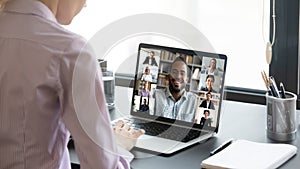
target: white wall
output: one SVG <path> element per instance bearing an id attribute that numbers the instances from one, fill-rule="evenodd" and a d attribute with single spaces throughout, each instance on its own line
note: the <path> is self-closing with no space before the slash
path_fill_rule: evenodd
<path id="1" fill-rule="evenodd" d="M 117 72 L 128 73 L 134 74 L 135 70 L 137 46 L 140 42 L 152 43 L 178 47 L 192 47 L 199 50 L 214 51 L 218 53 L 225 53 L 228 57 L 228 64 L 225 85 L 259 89 L 265 89 L 260 73 L 264 69 L 268 74 L 268 67 L 265 57 L 265 42 L 262 37 L 267 37 L 268 33 L 268 27 L 262 28 L 263 24 L 269 25 L 267 21 L 263 23 L 263 12 L 266 14 L 264 18 L 269 18 L 268 11 L 269 7 L 265 5 L 265 11 L 263 11 L 263 1 L 268 5 L 269 1 L 253 0 L 244 1 L 234 0 L 214 0 L 210 1 L 204 0 L 129 0 L 121 0 L 99 1 L 96 0 L 92 1 L 88 1 L 87 7 L 75 19 L 71 25 L 67 28 L 82 35 L 87 38 L 95 42 L 106 42 L 104 43 L 94 43 L 94 47 L 100 54 L 99 58 L 106 58 L 109 62 L 109 68 Z M 174 29 L 170 29 L 170 32 L 177 32 L 186 38 L 184 39 L 152 32 L 133 34 L 122 39 L 112 44 L 107 42 L 112 41 L 107 34 L 112 33 L 111 37 L 116 38 L 118 33 L 124 33 L 123 27 L 120 27 L 117 32 L 110 32 L 107 30 L 105 35 L 103 35 L 104 29 L 111 27 L 116 23 L 125 18 L 129 18 L 137 14 L 165 14 L 183 21 L 195 27 L 204 36 L 195 38 L 187 29 L 179 30 L 180 26 L 174 26 Z M 140 23 L 136 23 L 128 26 L 134 28 Z M 173 23 L 166 22 L 163 26 Z M 105 36 L 105 40 L 100 38 Z M 159 23 L 157 27 L 162 26 Z"/>

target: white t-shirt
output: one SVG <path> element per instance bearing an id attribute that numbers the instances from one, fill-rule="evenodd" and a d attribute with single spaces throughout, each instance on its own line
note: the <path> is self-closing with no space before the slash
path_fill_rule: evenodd
<path id="1" fill-rule="evenodd" d="M 152 82 L 152 77 L 149 73 L 149 75 L 145 74 L 144 73 L 141 79 L 141 80 L 145 81 Z"/>

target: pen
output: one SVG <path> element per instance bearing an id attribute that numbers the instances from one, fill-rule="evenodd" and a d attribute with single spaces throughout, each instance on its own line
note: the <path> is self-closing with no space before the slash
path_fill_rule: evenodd
<path id="1" fill-rule="evenodd" d="M 285 91 L 285 89 L 283 83 L 281 81 L 280 86 L 281 94 L 281 98 L 286 98 Z"/>
<path id="2" fill-rule="evenodd" d="M 273 94 L 273 96 L 279 98 L 280 96 L 276 83 L 274 77 L 270 76 L 269 78 L 270 88 Z"/>
<path id="3" fill-rule="evenodd" d="M 233 139 L 231 139 L 227 141 L 222 144 L 218 147 L 212 151 L 210 152 L 210 156 L 214 155 L 225 149 L 227 147 L 235 140 Z"/>

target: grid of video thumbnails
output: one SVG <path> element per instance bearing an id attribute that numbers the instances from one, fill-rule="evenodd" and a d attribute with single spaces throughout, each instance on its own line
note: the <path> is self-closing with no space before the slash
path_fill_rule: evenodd
<path id="1" fill-rule="evenodd" d="M 198 102 L 194 112 L 192 122 L 190 119 L 185 121 L 191 122 L 210 127 L 216 127 L 217 115 L 219 107 L 221 87 L 224 70 L 224 60 L 217 58 L 212 58 L 207 56 L 187 55 L 183 53 L 173 52 L 165 50 L 152 49 L 148 48 L 141 48 L 139 52 L 139 62 L 137 68 L 137 78 L 134 91 L 133 107 L 133 111 L 139 113 L 145 113 L 151 115 L 157 115 L 155 110 L 157 102 L 161 102 L 155 97 L 155 93 L 159 90 L 164 90 L 170 86 L 169 76 L 172 68 L 172 63 L 177 57 L 181 57 L 187 64 L 189 73 L 187 73 L 188 79 L 185 85 L 185 92 L 190 92 L 198 96 Z"/>

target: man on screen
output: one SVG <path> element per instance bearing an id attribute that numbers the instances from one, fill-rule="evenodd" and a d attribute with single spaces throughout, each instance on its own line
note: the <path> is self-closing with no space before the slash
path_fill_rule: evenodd
<path id="1" fill-rule="evenodd" d="M 157 89 L 154 94 L 155 100 L 155 115 L 156 115 L 168 118 L 192 122 L 194 121 L 196 110 L 197 110 L 198 96 L 192 92 L 186 91 L 186 86 L 189 80 L 190 75 L 190 71 L 188 66 L 184 59 L 178 56 L 173 62 L 171 66 L 171 71 L 168 76 L 169 80 L 169 86 L 163 89 Z"/>
<path id="2" fill-rule="evenodd" d="M 154 55 L 155 55 L 154 51 L 150 51 L 149 54 L 150 55 L 146 57 L 143 63 L 144 64 L 148 64 L 152 66 L 158 66 L 158 65 L 155 59 Z"/>
<path id="3" fill-rule="evenodd" d="M 210 109 L 215 110 L 214 104 L 211 100 L 212 95 L 210 94 L 212 93 L 208 92 L 206 94 L 206 100 L 203 100 L 201 103 L 199 107 L 207 108 Z"/>
<path id="4" fill-rule="evenodd" d="M 140 111 L 144 111 L 142 112 L 147 111 L 149 110 L 148 102 L 147 104 L 147 99 L 143 99 L 143 102 L 140 106 Z"/>

